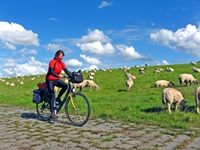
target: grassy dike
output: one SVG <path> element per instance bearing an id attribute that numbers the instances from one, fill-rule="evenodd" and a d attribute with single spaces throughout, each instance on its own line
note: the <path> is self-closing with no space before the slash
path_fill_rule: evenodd
<path id="1" fill-rule="evenodd" d="M 139 68 L 131 68 L 130 73 L 138 78 L 134 80 L 134 84 L 130 92 L 126 92 L 126 85 L 125 87 L 126 79 L 125 74 L 123 70 L 119 68 L 113 69 L 112 72 L 108 71 L 104 71 L 98 70 L 95 74 L 94 81 L 99 85 L 99 89 L 97 92 L 94 88 L 92 92 L 86 87 L 83 92 L 87 97 L 91 104 L 91 117 L 95 118 L 99 117 L 107 119 L 118 119 L 122 120 L 126 122 L 132 122 L 149 124 L 156 125 L 167 128 L 173 128 L 186 129 L 194 127 L 200 127 L 200 115 L 197 114 L 195 109 L 194 94 L 195 89 L 200 85 L 194 85 L 194 84 L 186 86 L 181 87 L 179 86 L 178 75 L 181 73 L 188 73 L 193 74 L 200 82 L 200 73 L 194 73 L 192 70 L 193 65 L 189 64 L 176 64 L 178 65 L 156 66 L 150 66 L 146 67 L 145 74 L 139 74 Z M 0 81 L 0 104 L 5 104 L 13 106 L 19 106 L 25 108 L 31 109 L 35 109 L 35 105 L 32 102 L 32 91 L 37 88 L 37 82 L 45 82 L 44 75 L 35 76 L 35 80 L 31 81 L 29 76 L 24 76 L 24 85 L 21 85 L 18 83 L 16 78 L 5 78 L 5 80 L 9 82 L 14 81 L 16 86 L 12 87 Z M 161 109 L 162 106 L 161 101 L 161 94 L 164 87 L 156 88 L 152 87 L 154 82 L 161 79 L 171 81 L 175 83 L 175 87 L 174 88 L 180 91 L 188 102 L 189 109 L 191 110 L 186 112 L 180 110 L 176 112 L 172 109 L 172 114 L 170 115 L 167 110 L 163 113 Z M 159 73 L 152 73 L 157 68 L 162 68 L 165 70 Z M 174 72 L 169 72 L 165 71 L 166 67 L 172 67 L 174 70 Z M 86 80 L 88 73 L 84 73 L 83 73 Z M 198 64 L 194 67 L 200 68 L 200 64 Z M 21 76 L 17 78 L 21 80 Z"/>

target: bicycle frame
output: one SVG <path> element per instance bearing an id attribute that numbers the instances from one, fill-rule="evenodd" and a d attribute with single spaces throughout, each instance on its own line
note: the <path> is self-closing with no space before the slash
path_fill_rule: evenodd
<path id="1" fill-rule="evenodd" d="M 70 102 L 71 102 L 73 107 L 75 108 L 73 109 L 76 109 L 71 96 L 72 96 L 73 90 L 72 86 L 71 88 L 70 79 L 68 82 L 68 87 L 66 92 L 64 93 L 66 93 L 65 96 L 60 104 L 60 105 L 57 109 L 57 113 L 58 113 L 66 101 L 69 96 L 70 98 Z"/>

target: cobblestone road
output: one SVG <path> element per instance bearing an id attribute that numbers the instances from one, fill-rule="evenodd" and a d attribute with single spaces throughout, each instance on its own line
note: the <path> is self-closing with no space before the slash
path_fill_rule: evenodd
<path id="1" fill-rule="evenodd" d="M 52 123 L 45 122 L 38 120 L 35 110 L 23 110 L 19 108 L 12 108 L 0 105 L 0 118 L 1 122 L 0 131 L 0 150 L 71 150 L 69 149 L 77 150 L 81 150 L 85 149 L 96 150 L 109 149 L 116 150 L 120 149 L 125 150 L 137 149 L 138 150 L 172 150 L 176 149 L 191 150 L 200 150 L 200 137 L 196 136 L 197 128 L 190 132 L 182 132 L 179 130 L 173 130 L 173 131 L 161 128 L 157 126 L 151 126 L 142 124 L 138 124 L 134 123 L 126 124 L 120 121 L 97 119 L 91 119 L 87 124 L 82 127 L 75 127 L 70 125 L 64 115 L 64 114 L 59 115 L 58 121 L 52 124 Z"/>

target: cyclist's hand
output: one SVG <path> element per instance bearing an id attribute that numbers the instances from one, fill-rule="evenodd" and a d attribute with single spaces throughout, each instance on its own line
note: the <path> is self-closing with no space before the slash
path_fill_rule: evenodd
<path id="1" fill-rule="evenodd" d="M 64 75 L 60 74 L 59 73 L 59 78 L 64 78 Z"/>

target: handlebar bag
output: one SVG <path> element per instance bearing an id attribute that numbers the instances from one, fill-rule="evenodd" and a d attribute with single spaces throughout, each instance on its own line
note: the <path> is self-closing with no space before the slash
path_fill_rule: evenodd
<path id="1" fill-rule="evenodd" d="M 83 76 L 81 72 L 72 72 L 72 77 L 71 75 L 70 81 L 73 83 L 79 83 L 83 82 L 84 78 L 83 80 Z"/>

